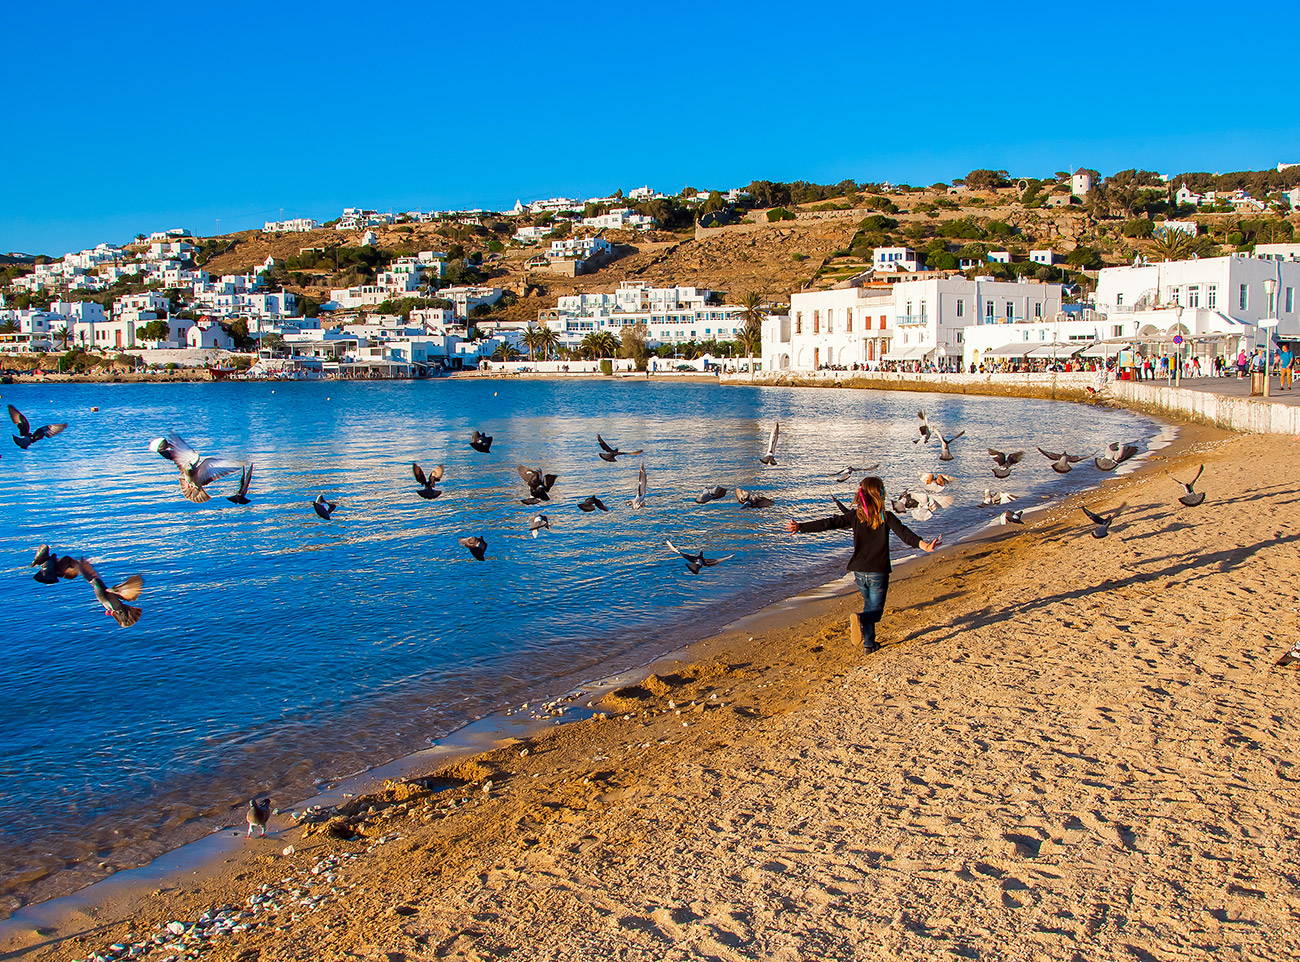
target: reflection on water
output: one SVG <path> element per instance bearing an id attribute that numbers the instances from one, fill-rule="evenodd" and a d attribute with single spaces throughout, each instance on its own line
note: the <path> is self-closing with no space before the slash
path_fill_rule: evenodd
<path id="1" fill-rule="evenodd" d="M 947 433 L 967 429 L 943 471 L 956 477 L 957 505 L 917 529 L 952 535 L 992 515 L 976 505 L 989 483 L 1022 494 L 1019 505 L 1097 480 L 1090 464 L 1058 478 L 1031 445 L 1092 451 L 1115 439 L 1146 440 L 1154 425 L 1122 412 L 1024 400 L 642 382 L 474 382 L 14 386 L 4 394 L 36 423 L 67 419 L 69 432 L 0 460 L 0 559 L 8 708 L 0 729 L 0 879 L 30 879 L 85 858 L 118 853 L 127 838 L 137 859 L 263 790 L 288 803 L 313 785 L 420 746 L 469 719 L 561 684 L 650 657 L 770 599 L 816 583 L 838 569 L 847 553 L 843 536 L 791 539 L 781 530 L 786 517 L 830 513 L 832 492 L 847 500 L 855 483 L 828 480 L 844 466 L 879 462 L 889 490 L 915 485 L 918 472 L 940 468 L 937 445 L 915 445 L 918 402 Z M 118 629 L 81 581 L 46 587 L 31 581 L 26 566 L 37 544 L 92 558 L 109 585 L 142 572 L 144 618 L 132 629 Z M 239 476 L 218 482 L 205 506 L 181 499 L 175 467 L 150 452 L 147 441 L 176 429 L 200 451 L 256 462 L 249 507 L 228 503 Z M 693 498 L 713 484 L 751 488 L 777 499 L 770 511 L 743 511 L 731 497 L 700 507 Z M 519 463 L 560 475 L 551 502 L 535 509 L 520 504 Z M 984 446 L 1032 450 L 1009 482 L 993 482 Z M 738 557 L 692 577 L 665 543 Z M 440 499 L 417 498 L 410 462 L 447 465 Z M 647 451 L 611 465 L 597 458 L 596 431 L 617 447 Z M 773 420 L 782 422 L 776 468 L 758 464 Z M 455 540 L 470 533 L 487 536 L 487 561 L 477 563 Z M 650 476 L 645 508 L 628 508 L 642 459 Z M 340 504 L 332 522 L 319 520 L 309 504 L 319 492 Z M 475 453 L 466 443 L 474 427 L 496 437 L 490 454 Z M 576 503 L 595 493 L 612 511 L 580 513 Z M 540 510 L 552 529 L 529 539 L 527 523 Z"/>

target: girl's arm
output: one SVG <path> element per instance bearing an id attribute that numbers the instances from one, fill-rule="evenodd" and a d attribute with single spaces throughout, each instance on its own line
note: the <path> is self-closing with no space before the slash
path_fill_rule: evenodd
<path id="1" fill-rule="evenodd" d="M 852 523 L 852 516 L 847 514 L 840 514 L 830 517 L 801 522 L 789 519 L 786 524 L 786 530 L 790 533 L 812 533 L 850 527 Z"/>

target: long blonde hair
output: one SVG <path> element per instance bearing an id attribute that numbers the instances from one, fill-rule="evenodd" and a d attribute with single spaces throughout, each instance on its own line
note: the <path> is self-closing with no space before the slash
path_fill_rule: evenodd
<path id="1" fill-rule="evenodd" d="M 858 520 L 866 524 L 873 530 L 879 527 L 883 522 L 885 489 L 882 481 L 879 477 L 871 476 L 863 479 L 858 489 L 856 511 Z"/>

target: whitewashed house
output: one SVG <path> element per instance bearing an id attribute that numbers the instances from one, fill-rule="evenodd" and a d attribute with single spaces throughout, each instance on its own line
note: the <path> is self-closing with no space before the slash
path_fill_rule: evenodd
<path id="1" fill-rule="evenodd" d="M 873 270 L 879 273 L 890 273 L 905 272 L 914 273 L 921 269 L 921 262 L 916 252 L 906 247 L 886 247 L 873 249 Z"/>
<path id="2" fill-rule="evenodd" d="M 312 218 L 294 218 L 287 220 L 266 222 L 262 230 L 266 233 L 289 232 L 306 232 L 314 230 L 320 225 Z"/>
<path id="3" fill-rule="evenodd" d="M 559 297 L 556 309 L 539 312 L 539 325 L 558 332 L 562 346 L 573 348 L 588 334 L 609 331 L 620 337 L 624 329 L 641 322 L 647 325 L 650 345 L 712 340 L 725 341 L 735 340 L 745 326 L 739 317 L 744 308 L 735 305 L 715 304 L 713 291 L 691 287 L 655 288 L 641 282 L 623 282 L 615 292 L 567 295 Z"/>
<path id="4" fill-rule="evenodd" d="M 186 333 L 186 346 L 195 349 L 218 349 L 230 351 L 234 349 L 235 343 L 233 338 L 222 325 L 209 319 L 205 319 L 193 324 Z"/>

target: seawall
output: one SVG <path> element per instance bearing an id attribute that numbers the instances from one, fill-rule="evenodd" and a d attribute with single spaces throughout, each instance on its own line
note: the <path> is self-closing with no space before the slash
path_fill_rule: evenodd
<path id="1" fill-rule="evenodd" d="M 1108 385 L 1108 395 L 1125 407 L 1158 416 L 1206 424 L 1243 433 L 1300 435 L 1300 407 L 1254 397 L 1225 396 L 1202 391 L 1137 382 L 1119 381 Z"/>
<path id="2" fill-rule="evenodd" d="M 1097 373 L 955 374 L 848 371 L 822 371 L 818 372 L 772 372 L 756 374 L 753 379 L 745 373 L 724 375 L 720 379 L 722 383 L 738 385 L 749 384 L 804 387 L 836 387 L 857 389 L 1019 397 L 1079 401 L 1096 401 L 1101 382 Z"/>

